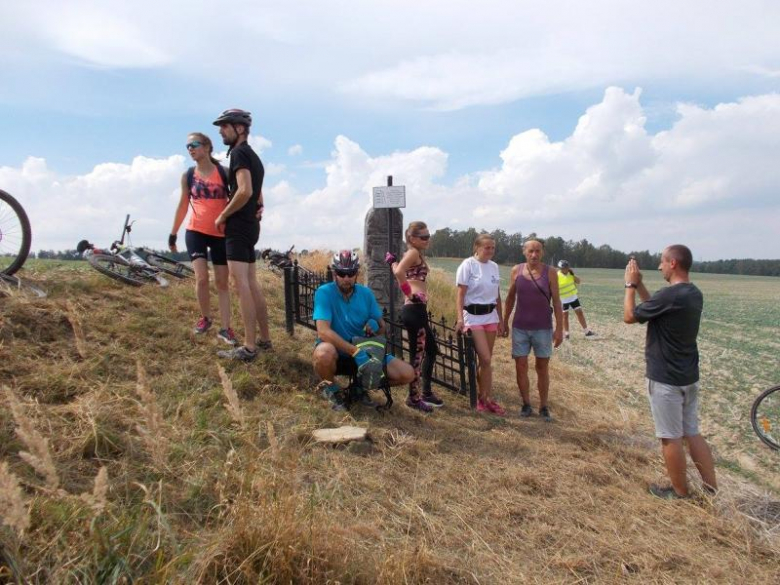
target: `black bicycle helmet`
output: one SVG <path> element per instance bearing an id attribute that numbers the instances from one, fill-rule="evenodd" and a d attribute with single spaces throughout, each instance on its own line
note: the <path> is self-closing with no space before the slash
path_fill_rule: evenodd
<path id="1" fill-rule="evenodd" d="M 563 259 L 559 261 L 557 265 L 560 268 L 569 268 L 570 265 L 568 261 Z"/>
<path id="2" fill-rule="evenodd" d="M 359 269 L 360 265 L 358 254 L 350 250 L 342 250 L 334 254 L 331 265 L 334 270 L 339 271 L 356 273 Z"/>
<path id="3" fill-rule="evenodd" d="M 241 109 L 227 109 L 213 122 L 213 125 L 218 126 L 225 124 L 240 124 L 250 128 L 252 122 L 251 113 Z"/>

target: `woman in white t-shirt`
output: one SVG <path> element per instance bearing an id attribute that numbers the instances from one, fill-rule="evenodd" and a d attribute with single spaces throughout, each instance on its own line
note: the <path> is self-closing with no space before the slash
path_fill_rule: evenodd
<path id="1" fill-rule="evenodd" d="M 456 273 L 457 295 L 457 329 L 471 331 L 478 358 L 478 392 L 477 411 L 482 412 L 490 412 L 504 416 L 504 409 L 492 399 L 492 368 L 491 363 L 494 344 L 497 335 L 504 335 L 500 291 L 500 275 L 498 265 L 491 260 L 495 252 L 495 239 L 487 234 L 482 234 L 474 241 L 474 255 L 462 262 Z"/>

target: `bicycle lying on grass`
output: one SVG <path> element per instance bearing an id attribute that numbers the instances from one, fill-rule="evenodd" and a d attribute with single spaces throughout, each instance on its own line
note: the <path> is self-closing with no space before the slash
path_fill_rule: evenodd
<path id="1" fill-rule="evenodd" d="M 780 450 L 780 384 L 763 391 L 755 400 L 751 409 L 750 418 L 752 426 L 761 441 L 774 450 Z"/>
<path id="2" fill-rule="evenodd" d="M 130 222 L 130 215 L 127 215 L 120 240 L 113 242 L 108 250 L 98 249 L 92 244 L 86 240 L 80 241 L 77 246 L 77 251 L 85 257 L 94 269 L 118 281 L 135 286 L 139 286 L 149 283 L 155 283 L 163 287 L 168 285 L 168 281 L 164 275 L 168 275 L 178 278 L 194 277 L 194 270 L 186 264 L 149 250 L 131 245 L 129 236 L 134 222 Z M 129 243 L 125 246 L 125 238 L 126 234 Z"/>
<path id="3" fill-rule="evenodd" d="M 260 253 L 260 257 L 265 261 L 268 268 L 276 274 L 281 275 L 286 267 L 293 267 L 293 261 L 292 252 L 295 246 L 294 244 L 285 252 L 280 252 L 269 248 L 264 250 Z"/>

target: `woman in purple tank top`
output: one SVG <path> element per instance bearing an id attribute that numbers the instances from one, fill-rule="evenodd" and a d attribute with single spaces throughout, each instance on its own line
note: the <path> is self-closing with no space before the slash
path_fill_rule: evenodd
<path id="1" fill-rule="evenodd" d="M 549 362 L 553 347 L 558 347 L 563 341 L 562 313 L 556 269 L 541 262 L 544 251 L 543 244 L 536 240 L 527 240 L 522 248 L 527 262 L 517 265 L 512 269 L 504 314 L 504 324 L 507 331 L 512 311 L 516 309 L 512 325 L 512 354 L 516 364 L 516 377 L 523 405 L 520 414 L 523 418 L 534 414 L 530 402 L 530 384 L 528 376 L 528 356 L 533 348 L 538 383 L 539 399 L 539 414 L 548 422 L 552 421 L 547 401 L 549 390 Z M 553 330 L 552 316 L 555 312 L 555 329 Z"/>

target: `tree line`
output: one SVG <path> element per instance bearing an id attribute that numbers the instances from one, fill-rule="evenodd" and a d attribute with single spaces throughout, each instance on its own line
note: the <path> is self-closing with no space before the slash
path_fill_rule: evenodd
<path id="1" fill-rule="evenodd" d="M 478 235 L 488 233 L 496 240 L 495 262 L 508 265 L 523 262 L 522 246 L 527 239 L 537 239 L 544 244 L 546 263 L 553 264 L 564 258 L 574 267 L 603 268 L 625 268 L 630 255 L 634 255 L 642 268 L 657 267 L 660 261 L 660 252 L 652 253 L 648 250 L 638 250 L 627 252 L 617 250 L 608 245 L 595 246 L 586 239 L 577 241 L 564 239 L 556 236 L 544 238 L 539 237 L 533 232 L 523 236 L 521 232 L 510 234 L 501 229 L 490 232 L 473 228 L 465 230 L 455 230 L 445 228 L 436 231 L 432 236 L 428 254 L 432 257 L 441 257 L 464 258 L 472 254 L 474 241 Z M 780 276 L 780 260 L 752 259 L 733 259 L 712 261 L 695 261 L 692 268 L 693 272 L 747 275 Z"/>
<path id="2" fill-rule="evenodd" d="M 494 259 L 497 263 L 509 265 L 523 262 L 522 246 L 525 241 L 532 238 L 543 241 L 545 249 L 545 261 L 552 265 L 565 258 L 574 267 L 603 268 L 624 268 L 630 255 L 634 255 L 642 268 L 655 268 L 660 261 L 660 252 L 652 253 L 648 250 L 625 252 L 614 249 L 608 245 L 595 246 L 586 239 L 576 241 L 555 237 L 539 238 L 534 232 L 525 236 L 520 233 L 509 234 L 502 230 L 488 232 L 471 228 L 462 231 L 446 228 L 436 231 L 432 236 L 428 254 L 432 257 L 464 258 L 471 255 L 475 238 L 482 233 L 490 233 L 496 241 L 496 251 Z M 728 259 L 712 261 L 694 261 L 692 272 L 780 277 L 780 260 L 762 259 Z M 83 259 L 75 249 L 62 251 L 44 250 L 29 254 L 31 258 L 78 261 Z M 174 255 L 165 249 L 157 252 L 181 261 L 188 261 L 188 254 L 183 250 Z"/>

